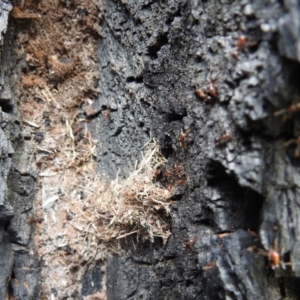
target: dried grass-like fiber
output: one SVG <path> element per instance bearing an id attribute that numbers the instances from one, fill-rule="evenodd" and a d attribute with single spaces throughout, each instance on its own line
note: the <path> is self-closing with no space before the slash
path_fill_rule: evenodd
<path id="1" fill-rule="evenodd" d="M 104 242 L 111 246 L 113 245 L 114 251 L 119 247 L 117 241 L 135 233 L 138 239 L 154 241 L 154 237 L 161 237 L 166 242 L 170 234 L 168 227 L 168 222 L 166 217 L 170 214 L 170 199 L 172 192 L 159 185 L 155 180 L 155 172 L 166 163 L 166 159 L 162 156 L 158 145 L 153 142 L 148 145 L 148 149 L 145 153 L 138 167 L 132 172 L 128 178 L 123 180 L 117 179 L 111 182 L 106 190 L 99 179 L 85 178 L 85 191 L 87 195 L 83 206 L 79 206 L 78 201 L 73 202 L 73 211 L 76 206 L 76 223 L 72 223 L 77 229 L 79 228 L 87 234 L 91 234 L 97 237 L 99 242 Z"/>
<path id="2" fill-rule="evenodd" d="M 95 157 L 99 143 L 93 139 L 88 127 L 89 120 L 84 114 L 86 107 L 92 106 L 100 91 L 93 86 L 99 78 L 98 45 L 102 35 L 100 25 L 103 14 L 101 0 L 85 1 L 79 0 L 67 1 L 27 0 L 22 2 L 21 8 L 14 8 L 18 14 L 12 15 L 19 30 L 15 51 L 22 64 L 22 80 L 17 88 L 20 96 L 16 97 L 19 101 L 18 105 L 24 122 L 24 128 L 31 139 L 24 142 L 32 149 L 31 160 L 36 163 L 37 171 L 36 197 L 33 211 L 27 212 L 38 218 L 43 218 L 43 222 L 34 225 L 36 229 L 34 237 L 39 258 L 44 261 L 41 271 L 41 299 L 53 299 L 52 287 L 58 291 L 54 298 L 61 299 L 67 296 L 71 298 L 75 291 L 79 292 L 82 287 L 82 278 L 86 261 L 90 260 L 97 254 L 104 258 L 108 252 L 106 243 L 101 244 L 95 234 L 98 224 L 94 224 L 96 209 L 92 207 L 92 203 L 86 203 L 87 210 L 85 211 L 81 201 L 73 200 L 80 197 L 82 193 L 87 193 L 84 188 L 74 187 L 73 182 L 83 185 L 87 174 L 92 178 L 96 176 Z M 71 265 L 77 265 L 76 277 L 71 271 Z M 105 276 L 103 276 L 103 287 L 105 284 Z M 68 215 L 68 211 L 76 213 Z M 41 136 L 41 141 L 35 138 Z M 119 249 L 111 248 L 114 252 Z"/>

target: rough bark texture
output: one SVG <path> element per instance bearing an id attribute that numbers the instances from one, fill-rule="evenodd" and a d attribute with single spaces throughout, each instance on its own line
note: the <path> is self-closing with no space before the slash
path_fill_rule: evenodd
<path id="1" fill-rule="evenodd" d="M 298 136 L 296 115 L 286 112 L 275 117 L 273 113 L 299 102 L 299 86 L 296 79 L 299 72 L 299 5 L 297 1 L 202 1 L 193 0 L 147 1 L 120 1 L 104 0 L 105 20 L 102 27 L 107 38 L 100 44 L 99 55 L 102 73 L 99 107 L 111 106 L 111 120 L 98 119 L 94 122 L 95 134 L 100 134 L 102 149 L 99 155 L 99 170 L 114 177 L 118 169 L 124 175 L 134 163 L 141 147 L 152 135 L 157 139 L 171 166 L 183 162 L 187 178 L 186 188 L 179 188 L 173 205 L 172 234 L 166 248 L 146 245 L 137 251 L 130 251 L 126 257 L 114 257 L 108 261 L 108 299 L 225 299 L 277 299 L 286 295 L 295 299 L 299 295 L 292 289 L 299 273 L 299 160 L 295 143 L 283 144 Z M 249 251 L 249 247 L 271 249 L 279 245 L 278 251 L 291 261 L 293 269 L 271 271 L 265 258 Z M 248 229 L 259 232 L 259 238 L 250 234 Z M 225 231 L 228 235 L 220 236 Z"/>
<path id="2" fill-rule="evenodd" d="M 169 162 L 169 168 L 183 164 L 187 179 L 185 187 L 174 181 L 176 189 L 171 220 L 172 234 L 165 248 L 159 239 L 153 244 L 145 244 L 123 257 L 115 256 L 108 260 L 107 299 L 280 299 L 299 299 L 300 252 L 299 165 L 297 137 L 300 129 L 295 104 L 299 103 L 300 39 L 299 30 L 300 8 L 297 0 L 215 1 L 187 0 L 103 0 L 105 15 L 103 28 L 106 38 L 99 46 L 99 57 L 102 76 L 99 85 L 102 91 L 96 109 L 111 109 L 110 118 L 104 118 L 101 114 L 90 123 L 95 135 L 100 137 L 102 147 L 99 156 L 99 172 L 111 177 L 127 175 L 138 157 L 144 144 L 152 137 L 156 138 Z M 9 42 L 2 47 L 1 66 L 1 189 L 0 210 L 1 229 L 0 260 L 0 286 L 9 286 L 20 299 L 37 299 L 38 283 L 34 253 L 29 251 L 31 243 L 29 226 L 25 221 L 31 211 L 34 176 L 26 167 L 16 112 L 12 86 L 15 63 L 8 48 Z M 260 249 L 269 250 L 275 248 L 291 266 L 270 270 L 267 258 L 255 253 Z M 0 299 L 4 299 L 5 289 L 0 289 Z M 15 155 L 11 145 L 14 141 Z M 7 35 L 7 42 L 13 38 Z M 8 175 L 10 185 L 6 186 Z"/>
<path id="3" fill-rule="evenodd" d="M 15 299 L 39 299 L 39 282 L 38 260 L 35 254 L 33 243 L 33 226 L 27 222 L 32 215 L 33 211 L 34 187 L 35 175 L 31 169 L 29 159 L 29 149 L 25 149 L 16 104 L 21 96 L 15 88 L 19 80 L 17 62 L 12 50 L 14 45 L 13 27 L 8 25 L 8 29 L 5 38 L 0 37 L 1 44 L 0 67 L 0 148 L 1 153 L 0 202 L 0 299 L 7 299 L 8 295 L 13 295 Z M 2 34 L 6 29 L 9 10 L 11 9 L 11 4 L 5 1 L 0 2 L 0 30 Z"/>

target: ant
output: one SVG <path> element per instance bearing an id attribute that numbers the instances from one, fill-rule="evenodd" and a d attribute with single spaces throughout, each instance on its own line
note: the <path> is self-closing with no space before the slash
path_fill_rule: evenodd
<path id="1" fill-rule="evenodd" d="M 280 267 L 283 269 L 285 269 L 286 265 L 291 265 L 291 262 L 287 263 L 283 261 L 282 257 L 279 253 L 277 249 L 278 249 L 278 243 L 277 238 L 274 242 L 274 246 L 267 250 L 263 249 L 255 249 L 254 247 L 250 247 L 246 250 L 250 251 L 254 251 L 259 255 L 267 257 L 269 266 L 272 270 L 274 270 Z"/>
<path id="2" fill-rule="evenodd" d="M 155 170 L 154 174 L 154 178 L 157 179 L 158 179 L 162 172 L 163 171 L 159 168 Z"/>
<path id="3" fill-rule="evenodd" d="M 116 74 L 118 74 L 120 70 L 119 67 L 118 67 L 114 65 L 112 63 L 110 67 L 112 72 Z"/>
<path id="4" fill-rule="evenodd" d="M 218 138 L 216 140 L 217 145 L 221 146 L 226 144 L 234 139 L 232 135 L 233 134 L 228 133 L 226 134 L 224 134 Z"/>
<path id="5" fill-rule="evenodd" d="M 163 175 L 166 181 L 166 182 L 183 186 L 184 185 L 186 184 L 186 178 L 184 169 L 183 164 L 182 162 L 178 162 L 173 165 L 175 166 L 165 171 Z"/>
<path id="6" fill-rule="evenodd" d="M 28 224 L 42 223 L 44 220 L 44 218 L 38 217 L 30 217 L 32 218 L 28 218 L 27 221 Z"/>
<path id="7" fill-rule="evenodd" d="M 215 83 L 217 82 L 217 78 L 215 77 L 213 78 L 210 76 L 211 72 L 211 70 L 208 75 L 206 80 L 210 82 L 209 83 L 204 89 L 197 89 L 195 92 L 198 97 L 202 99 L 206 102 L 211 102 L 218 99 L 218 91 L 216 90 Z"/>
<path id="8" fill-rule="evenodd" d="M 293 113 L 298 111 L 299 109 L 300 111 L 300 102 L 297 103 L 292 105 L 286 110 L 290 113 Z"/>
<path id="9" fill-rule="evenodd" d="M 286 109 L 284 109 L 274 112 L 273 116 L 274 115 L 276 117 L 283 114 L 287 112 L 287 113 L 291 114 L 296 112 L 300 110 L 300 102 L 297 103 L 290 106 Z"/>
<path id="10" fill-rule="evenodd" d="M 217 80 L 215 77 L 214 79 L 212 79 L 210 80 L 209 89 L 209 94 L 211 95 L 212 99 L 217 99 L 218 97 L 218 93 L 215 87 L 215 84 Z"/>
<path id="11" fill-rule="evenodd" d="M 238 60 L 239 54 L 245 47 L 246 46 L 254 46 L 258 43 L 257 42 L 249 40 L 249 37 L 248 37 L 244 35 L 240 35 L 237 40 L 236 45 L 236 51 L 234 51 L 233 56 L 236 60 L 237 58 Z"/>
<path id="12" fill-rule="evenodd" d="M 281 263 L 281 261 L 280 256 L 278 252 L 272 249 L 269 249 L 268 254 L 268 259 L 270 268 L 274 270 L 275 269 L 279 267 Z"/>
<path id="13" fill-rule="evenodd" d="M 237 51 L 240 52 L 244 47 L 248 38 L 246 36 L 243 35 L 239 36 L 239 37 L 237 41 L 236 48 L 237 46 Z"/>
<path id="14" fill-rule="evenodd" d="M 197 89 L 195 92 L 198 97 L 202 99 L 206 102 L 211 102 L 214 100 L 218 99 L 218 93 L 215 87 L 215 82 L 216 84 L 217 79 L 210 79 L 210 84 L 204 89 Z"/>
<path id="15" fill-rule="evenodd" d="M 184 245 L 185 247 L 185 249 L 194 249 L 194 246 L 196 242 L 196 238 L 192 238 L 190 239 L 185 241 Z"/>
<path id="16" fill-rule="evenodd" d="M 300 136 L 299 136 L 295 139 L 293 139 L 284 143 L 284 147 L 288 147 L 292 144 L 295 144 L 296 146 L 294 153 L 294 157 L 296 157 L 296 158 L 300 156 Z"/>
<path id="17" fill-rule="evenodd" d="M 181 148 L 186 149 L 187 147 L 188 139 L 188 135 L 190 131 L 189 129 L 187 130 L 181 130 L 181 132 L 179 136 L 179 144 Z"/>
<path id="18" fill-rule="evenodd" d="M 164 177 L 170 180 L 171 180 L 174 175 L 173 173 L 174 173 L 172 169 L 168 169 L 170 170 L 166 170 L 164 173 Z"/>
<path id="19" fill-rule="evenodd" d="M 186 149 L 186 142 L 187 132 L 182 130 L 179 136 L 179 140 L 180 146 L 181 148 Z"/>
<path id="20" fill-rule="evenodd" d="M 214 269 L 216 266 L 216 262 L 215 261 L 211 261 L 208 265 L 202 267 L 202 270 L 206 271 L 207 270 Z"/>
<path id="21" fill-rule="evenodd" d="M 185 179 L 181 179 L 177 180 L 177 184 L 181 186 L 184 186 L 186 183 L 186 179 L 184 178 Z"/>
<path id="22" fill-rule="evenodd" d="M 105 109 L 103 113 L 104 118 L 109 119 L 110 119 L 111 114 L 111 110 L 110 107 L 107 107 L 106 111 Z"/>
<path id="23" fill-rule="evenodd" d="M 184 175 L 184 171 L 183 164 L 182 162 L 178 162 L 174 164 L 174 169 L 173 167 L 174 175 L 178 177 L 182 177 Z"/>
<path id="24" fill-rule="evenodd" d="M 197 89 L 195 92 L 199 97 L 200 98 L 204 100 L 206 103 L 206 101 L 210 101 L 212 99 L 201 89 Z"/>

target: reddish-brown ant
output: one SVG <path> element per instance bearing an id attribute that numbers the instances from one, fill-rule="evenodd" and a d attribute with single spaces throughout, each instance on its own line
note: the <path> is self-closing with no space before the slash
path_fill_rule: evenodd
<path id="1" fill-rule="evenodd" d="M 293 105 L 292 105 L 287 109 L 289 113 L 293 113 L 298 111 L 299 109 L 300 111 L 300 102 L 298 103 L 297 103 Z"/>
<path id="2" fill-rule="evenodd" d="M 274 249 L 269 249 L 268 253 L 268 257 L 269 265 L 273 270 L 279 267 L 281 262 L 280 256 L 277 251 L 273 250 Z"/>
<path id="3" fill-rule="evenodd" d="M 183 167 L 183 163 L 181 162 L 177 163 L 174 165 L 174 170 L 176 175 L 178 176 L 182 176 L 184 171 Z"/>
<path id="4" fill-rule="evenodd" d="M 209 85 L 207 86 L 203 89 L 197 89 L 195 92 L 197 96 L 206 102 L 210 102 L 214 100 L 218 99 L 218 93 L 215 87 L 215 82 L 216 84 L 217 80 L 216 78 L 211 78 L 210 81 Z"/>
<path id="5" fill-rule="evenodd" d="M 42 223 L 44 220 L 43 218 L 39 217 L 30 217 L 32 218 L 28 218 L 27 221 L 28 224 Z"/>
<path id="6" fill-rule="evenodd" d="M 186 184 L 186 179 L 184 178 L 185 179 L 181 179 L 177 180 L 177 184 L 182 186 Z"/>
<path id="7" fill-rule="evenodd" d="M 250 251 L 254 251 L 258 254 L 267 257 L 269 266 L 272 270 L 274 270 L 280 267 L 282 267 L 284 270 L 286 265 L 291 265 L 290 261 L 289 263 L 283 262 L 281 255 L 279 254 L 277 249 L 278 247 L 277 238 L 274 242 L 274 249 L 272 246 L 271 248 L 267 250 L 254 248 L 255 247 L 250 247 L 246 250 Z"/>
<path id="8" fill-rule="evenodd" d="M 239 37 L 237 41 L 236 48 L 237 46 L 237 51 L 240 52 L 244 47 L 246 43 L 247 39 L 247 37 L 243 35 L 239 36 Z"/>
<path id="9" fill-rule="evenodd" d="M 215 87 L 215 84 L 217 80 L 216 78 L 212 79 L 210 81 L 209 89 L 209 93 L 213 99 L 217 99 L 218 97 L 218 93 Z"/>
<path id="10" fill-rule="evenodd" d="M 181 130 L 181 132 L 179 136 L 179 143 L 181 148 L 186 149 L 187 147 L 188 138 L 187 137 L 190 131 L 191 130 Z"/>
<path id="11" fill-rule="evenodd" d="M 223 134 L 223 135 L 216 139 L 217 146 L 218 145 L 220 146 L 225 144 L 233 140 L 234 139 L 232 135 L 233 134 Z"/>
<path id="12" fill-rule="evenodd" d="M 233 52 L 233 57 L 238 60 L 239 54 L 245 47 L 246 46 L 253 46 L 257 45 L 257 42 L 253 40 L 251 41 L 248 36 L 242 35 L 238 37 L 236 44 L 236 51 Z"/>
<path id="13" fill-rule="evenodd" d="M 242 35 L 238 37 L 236 44 L 236 49 L 232 54 L 235 59 L 238 59 L 239 58 L 239 54 L 244 48 L 246 44 L 249 45 L 248 37 L 244 36 L 246 35 Z"/>
<path id="14" fill-rule="evenodd" d="M 183 131 L 182 130 L 179 136 L 179 139 L 180 147 L 184 149 L 186 149 L 186 139 L 187 133 Z"/>
<path id="15" fill-rule="evenodd" d="M 199 97 L 200 98 L 204 100 L 205 101 L 209 101 L 210 99 L 210 97 L 201 89 L 197 89 L 195 92 Z"/>
<path id="16" fill-rule="evenodd" d="M 173 174 L 173 170 L 171 169 L 167 170 L 164 172 L 164 177 L 169 180 L 172 180 Z"/>
<path id="17" fill-rule="evenodd" d="M 218 237 L 221 239 L 231 234 L 231 232 L 222 232 L 224 233 L 220 233 L 219 232 Z"/>
<path id="18" fill-rule="evenodd" d="M 288 147 L 292 144 L 295 144 L 296 146 L 294 153 L 294 157 L 299 157 L 300 155 L 300 136 L 299 136 L 295 139 L 291 140 L 284 143 L 284 147 Z"/>
<path id="19" fill-rule="evenodd" d="M 176 175 L 173 168 L 164 172 L 164 177 L 167 183 L 168 182 L 172 186 L 176 184 L 179 185 L 184 185 L 186 181 L 186 179 L 184 178 L 180 178 L 184 175 Z"/>
<path id="20" fill-rule="evenodd" d="M 284 268 L 285 266 L 283 262 L 281 260 L 279 253 L 273 249 L 270 249 L 267 251 L 263 249 L 256 249 L 252 247 L 250 247 L 246 250 L 250 251 L 254 251 L 258 254 L 262 256 L 264 256 L 268 258 L 268 263 L 271 269 L 274 270 L 279 267 L 281 266 Z"/>
<path id="21" fill-rule="evenodd" d="M 156 169 L 158 170 L 155 170 L 154 174 L 154 178 L 156 179 L 160 176 L 162 172 L 160 168 Z"/>
<path id="22" fill-rule="evenodd" d="M 286 112 L 291 114 L 296 112 L 300 110 L 300 102 L 295 104 L 294 104 L 290 106 L 286 109 L 284 109 L 274 112 L 274 114 L 273 114 L 275 117 L 283 114 L 286 113 Z"/>
<path id="23" fill-rule="evenodd" d="M 164 170 L 163 176 L 167 184 L 168 183 L 173 189 L 174 185 L 180 185 L 182 185 L 181 186 L 186 184 L 186 179 L 184 170 L 182 162 L 178 162 L 180 163 L 175 163 L 174 167 L 171 168 L 165 171 Z"/>
<path id="24" fill-rule="evenodd" d="M 215 261 L 211 261 L 208 265 L 202 267 L 202 270 L 206 270 L 213 269 L 216 267 L 216 262 Z"/>
<path id="25" fill-rule="evenodd" d="M 109 119 L 110 119 L 111 114 L 111 110 L 109 107 L 105 110 L 104 110 L 103 114 L 104 118 Z"/>
<path id="26" fill-rule="evenodd" d="M 186 241 L 185 241 L 184 245 L 186 249 L 193 249 L 196 242 L 196 239 L 194 238 L 192 238 L 190 239 Z"/>
<path id="27" fill-rule="evenodd" d="M 212 79 L 211 78 L 210 83 L 205 89 L 206 90 L 201 89 L 197 89 L 195 92 L 198 96 L 206 102 L 210 102 L 218 98 L 218 93 L 215 87 L 215 82 L 216 84 L 217 79 Z"/>
<path id="28" fill-rule="evenodd" d="M 110 67 L 112 72 L 118 74 L 120 70 L 119 67 L 118 67 L 114 65 L 112 63 Z"/>

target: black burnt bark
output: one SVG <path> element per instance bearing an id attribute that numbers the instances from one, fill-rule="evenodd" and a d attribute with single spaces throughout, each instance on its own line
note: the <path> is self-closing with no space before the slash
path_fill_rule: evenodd
<path id="1" fill-rule="evenodd" d="M 108 299 L 277 299 L 282 298 L 297 299 L 299 294 L 296 290 L 300 270 L 299 261 L 299 158 L 296 139 L 299 134 L 298 113 L 289 107 L 299 102 L 299 4 L 295 1 L 251 1 L 149 0 L 131 1 L 103 0 L 104 17 L 103 28 L 106 38 L 100 43 L 99 56 L 102 77 L 99 84 L 101 91 L 97 109 L 108 106 L 111 110 L 111 119 L 99 115 L 92 125 L 95 135 L 100 136 L 102 148 L 99 154 L 99 172 L 114 177 L 117 171 L 123 176 L 128 174 L 145 143 L 152 137 L 158 140 L 171 167 L 183 163 L 187 180 L 185 188 L 178 185 L 171 218 L 172 235 L 165 248 L 160 243 L 141 245 L 137 251 L 130 250 L 125 257 L 114 256 L 108 263 Z M 257 254 L 261 249 L 270 250 L 275 248 L 292 267 L 271 269 L 266 257 Z"/>
<path id="2" fill-rule="evenodd" d="M 35 251 L 33 239 L 33 225 L 28 223 L 28 219 L 33 216 L 34 183 L 36 176 L 33 171 L 29 161 L 30 149 L 26 149 L 24 142 L 20 121 L 20 117 L 17 108 L 17 103 L 24 95 L 20 94 L 19 89 L 15 88 L 19 85 L 20 75 L 20 71 L 16 57 L 13 52 L 15 40 L 13 25 L 8 23 L 8 15 L 12 7 L 9 1 L 0 1 L 0 170 L 0 263 L 0 299 L 29 299 L 27 300 L 39 299 L 40 284 L 39 281 L 39 261 Z"/>
<path id="3" fill-rule="evenodd" d="M 99 114 L 92 120 L 91 127 L 95 137 L 99 137 L 102 147 L 98 155 L 99 172 L 113 178 L 118 174 L 125 178 L 133 167 L 144 145 L 153 137 L 158 141 L 171 169 L 179 165 L 183 167 L 186 179 L 185 185 L 173 180 L 176 189 L 170 222 L 172 234 L 166 246 L 158 238 L 154 244 L 143 243 L 135 250 L 129 248 L 126 256 L 114 256 L 108 260 L 107 275 L 107 299 L 299 299 L 300 252 L 299 199 L 300 191 L 299 146 L 299 102 L 300 43 L 299 32 L 300 7 L 297 0 L 214 1 L 186 0 L 103 0 L 104 20 L 102 25 L 106 38 L 99 44 L 100 83 L 101 92 L 94 111 L 110 109 L 110 117 Z M 17 61 L 12 54 L 13 28 L 9 28 L 1 44 L 0 77 L 0 169 L 0 300 L 10 293 L 16 299 L 39 299 L 38 263 L 32 244 L 32 228 L 26 221 L 31 214 L 35 175 L 30 169 L 20 129 L 15 101 L 21 97 L 14 88 Z M 267 258 L 256 253 L 276 248 L 287 268 L 271 268 Z M 0 31 L 5 32 L 10 2 L 1 0 Z M 95 271 L 85 277 L 84 282 L 89 280 L 88 276 L 98 278 L 100 273 Z M 91 293 L 83 283 L 82 297 Z"/>

